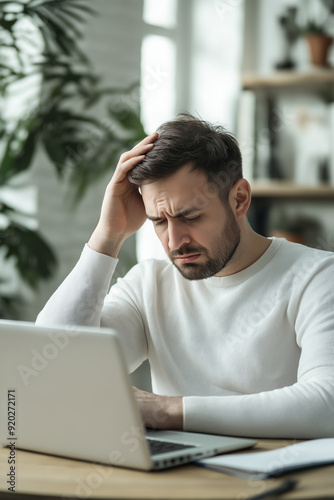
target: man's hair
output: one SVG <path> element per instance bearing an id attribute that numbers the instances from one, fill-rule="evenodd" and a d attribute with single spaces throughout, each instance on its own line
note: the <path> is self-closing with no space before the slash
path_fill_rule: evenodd
<path id="1" fill-rule="evenodd" d="M 237 141 L 224 127 L 211 124 L 186 113 L 178 114 L 176 119 L 162 124 L 158 129 L 159 136 L 155 142 L 153 149 L 149 151 L 143 161 L 134 167 L 128 175 L 130 181 L 139 186 L 145 183 L 153 182 L 160 179 L 169 177 L 186 164 L 191 163 L 194 170 L 198 170 L 206 174 L 208 180 L 218 187 L 218 193 L 223 201 L 227 201 L 230 190 L 237 180 L 242 178 L 242 158 Z"/>

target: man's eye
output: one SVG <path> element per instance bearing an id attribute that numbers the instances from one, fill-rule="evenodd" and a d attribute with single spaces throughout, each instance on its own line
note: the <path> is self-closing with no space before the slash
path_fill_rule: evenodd
<path id="1" fill-rule="evenodd" d="M 155 221 L 154 222 L 154 226 L 160 226 L 166 222 L 166 218 L 165 220 Z"/>
<path id="2" fill-rule="evenodd" d="M 195 216 L 197 217 L 189 218 L 185 218 L 184 220 L 188 222 L 192 222 L 196 221 L 200 219 L 200 216 Z"/>

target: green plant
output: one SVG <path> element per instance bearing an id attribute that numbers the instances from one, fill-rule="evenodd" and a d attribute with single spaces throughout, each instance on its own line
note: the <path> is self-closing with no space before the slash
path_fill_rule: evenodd
<path id="1" fill-rule="evenodd" d="M 309 34 L 327 36 L 333 36 L 333 30 L 334 0 L 308 0 L 307 4 L 300 6 L 304 15 L 304 19 L 299 26 L 300 35 L 311 35 Z"/>
<path id="2" fill-rule="evenodd" d="M 36 287 L 40 279 L 49 278 L 56 267 L 56 254 L 35 227 L 35 215 L 3 198 L 2 193 L 6 190 L 20 190 L 25 184 L 25 174 L 29 172 L 39 147 L 45 151 L 59 178 L 68 183 L 73 201 L 78 203 L 92 183 L 115 165 L 121 152 L 131 147 L 145 135 L 138 114 L 138 82 L 126 89 L 106 87 L 93 69 L 90 61 L 80 46 L 84 24 L 94 11 L 86 0 L 0 0 L 0 105 L 4 106 L 13 95 L 19 95 L 25 81 L 29 87 L 33 79 L 37 79 L 40 90 L 35 101 L 29 104 L 29 110 L 16 119 L 0 119 L 0 258 L 12 260 L 21 278 L 31 287 Z M 0 318 L 13 314 L 11 297 L 0 292 Z M 94 106 L 102 102 L 107 113 L 103 119 L 97 119 L 94 114 Z M 28 45 L 35 48 L 32 53 L 23 49 Z M 28 20 L 30 29 L 25 26 Z"/>

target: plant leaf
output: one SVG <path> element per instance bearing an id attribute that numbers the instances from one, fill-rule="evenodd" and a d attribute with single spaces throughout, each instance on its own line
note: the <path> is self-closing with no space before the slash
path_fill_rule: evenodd
<path id="1" fill-rule="evenodd" d="M 38 231 L 33 231 L 17 223 L 12 223 L 5 229 L 0 231 L 0 247 L 5 248 L 5 258 L 13 258 L 17 269 L 22 278 L 31 286 L 35 288 L 39 279 L 47 279 L 53 274 L 57 261 L 56 257 L 50 246 Z"/>
<path id="2" fill-rule="evenodd" d="M 37 129 L 31 128 L 26 138 L 22 143 L 20 148 L 16 150 L 15 144 L 18 140 L 18 133 L 24 128 L 29 126 L 20 121 L 17 127 L 9 136 L 0 166 L 0 185 L 6 184 L 10 178 L 27 169 L 31 166 L 32 159 L 34 155 L 38 138 Z"/>

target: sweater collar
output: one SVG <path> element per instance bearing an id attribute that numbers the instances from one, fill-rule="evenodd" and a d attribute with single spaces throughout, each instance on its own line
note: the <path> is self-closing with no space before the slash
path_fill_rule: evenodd
<path id="1" fill-rule="evenodd" d="M 264 268 L 273 258 L 279 249 L 284 239 L 280 238 L 272 237 L 271 239 L 272 241 L 270 245 L 257 261 L 241 271 L 232 275 L 223 277 L 213 277 L 203 280 L 207 286 L 221 287 L 226 287 L 238 285 L 244 282 L 256 274 Z"/>

